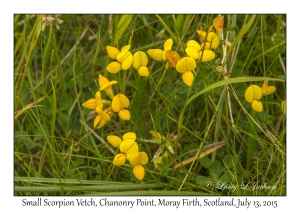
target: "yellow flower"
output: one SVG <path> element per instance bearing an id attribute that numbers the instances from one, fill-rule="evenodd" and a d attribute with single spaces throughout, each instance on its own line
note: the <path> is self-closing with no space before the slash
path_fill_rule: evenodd
<path id="1" fill-rule="evenodd" d="M 120 63 L 116 62 L 112 62 L 107 66 L 106 70 L 107 68 L 107 71 L 114 74 L 119 72 L 122 68 L 122 65 Z"/>
<path id="2" fill-rule="evenodd" d="M 138 72 L 140 76 L 147 77 L 149 76 L 149 71 L 147 67 L 148 61 L 147 55 L 143 52 L 141 51 L 137 51 L 133 56 L 133 66 Z"/>
<path id="3" fill-rule="evenodd" d="M 140 180 L 142 180 L 144 178 L 145 172 L 143 165 L 147 164 L 148 162 L 148 157 L 146 153 L 144 152 L 138 152 L 134 154 L 133 154 L 130 159 L 130 164 L 134 166 L 133 169 L 133 173 L 136 178 Z"/>
<path id="4" fill-rule="evenodd" d="M 118 54 L 121 52 L 117 49 L 117 48 L 109 46 L 107 46 L 106 49 L 109 57 L 113 59 L 116 59 Z"/>
<path id="5" fill-rule="evenodd" d="M 95 119 L 94 122 L 94 128 L 98 127 L 96 128 L 98 129 L 104 126 L 107 122 L 108 121 L 110 121 L 110 118 L 109 113 L 108 115 L 105 111 L 98 107 L 96 107 L 96 111 L 98 114 Z"/>
<path id="6" fill-rule="evenodd" d="M 180 56 L 176 51 L 168 50 L 165 52 L 165 56 L 168 61 L 167 65 L 166 63 L 166 68 L 170 67 L 168 66 L 172 67 L 176 67 L 177 62 L 182 58 Z"/>
<path id="7" fill-rule="evenodd" d="M 148 53 L 150 56 L 151 57 L 155 60 L 159 61 L 163 60 L 163 55 L 164 51 L 160 49 L 150 49 L 149 48 Z"/>
<path id="8" fill-rule="evenodd" d="M 116 155 L 113 161 L 113 164 L 118 166 L 123 165 L 126 161 L 126 159 L 129 160 L 133 154 L 138 153 L 138 146 L 136 142 L 132 140 L 125 140 L 121 142 L 119 146 L 122 153 Z"/>
<path id="9" fill-rule="evenodd" d="M 252 103 L 253 100 L 258 100 L 262 97 L 262 93 L 261 88 L 256 85 L 250 85 L 252 86 L 248 87 L 245 93 L 245 98 L 247 102 Z"/>
<path id="10" fill-rule="evenodd" d="M 130 118 L 130 113 L 129 111 L 124 108 L 126 108 L 128 107 L 130 103 L 128 98 L 124 95 L 122 94 L 118 94 L 113 98 L 112 103 L 112 109 L 114 112 L 118 112 L 119 116 L 122 120 L 129 120 Z"/>
<path id="11" fill-rule="evenodd" d="M 286 100 L 283 100 L 281 104 L 281 108 L 284 114 L 286 114 Z"/>
<path id="12" fill-rule="evenodd" d="M 132 140 L 124 140 L 120 145 L 120 151 L 126 155 L 127 160 L 130 160 L 131 156 L 136 153 L 138 152 L 138 146 L 136 142 Z"/>
<path id="13" fill-rule="evenodd" d="M 201 49 L 203 49 L 208 50 L 212 48 L 212 49 L 216 49 L 219 45 L 219 40 L 216 34 L 212 32 L 210 32 L 207 36 L 207 38 L 205 44 L 205 49 L 204 47 L 204 43 L 201 44 Z"/>
<path id="14" fill-rule="evenodd" d="M 201 58 L 201 62 L 206 62 L 211 60 L 215 58 L 215 53 L 213 51 L 204 49 L 204 51 L 201 47 L 198 42 L 194 41 L 195 40 L 190 40 L 187 44 L 187 49 L 186 47 L 185 51 L 188 55 L 196 60 L 200 60 Z"/>
<path id="15" fill-rule="evenodd" d="M 123 141 L 127 140 L 131 140 L 135 141 L 136 139 L 136 134 L 133 132 L 128 132 L 124 134 L 122 138 L 123 138 Z"/>
<path id="16" fill-rule="evenodd" d="M 205 41 L 207 34 L 207 32 L 202 30 L 202 28 L 200 25 L 200 30 L 197 30 L 197 32 L 199 36 L 200 43 L 203 43 Z"/>
<path id="17" fill-rule="evenodd" d="M 181 59 L 177 62 L 176 69 L 179 73 L 183 73 L 182 78 L 184 82 L 187 86 L 191 86 L 193 82 L 194 78 L 194 74 L 192 72 L 196 67 L 196 63 L 194 59 L 189 57 L 185 57 Z"/>
<path id="18" fill-rule="evenodd" d="M 130 118 L 131 116 L 129 111 L 125 109 L 123 109 L 118 112 L 119 116 L 122 120 L 126 121 L 130 120 Z"/>
<path id="19" fill-rule="evenodd" d="M 134 166 L 135 165 L 141 164 L 144 165 L 148 163 L 148 157 L 146 153 L 144 152 L 138 152 L 134 154 L 133 154 L 130 159 L 130 164 Z"/>
<path id="20" fill-rule="evenodd" d="M 263 106 L 261 102 L 259 101 L 258 101 L 262 96 L 262 92 L 261 88 L 256 85 L 250 85 L 252 86 L 248 87 L 245 93 L 245 97 L 246 101 L 252 104 L 252 107 L 255 111 L 260 112 L 263 110 Z"/>
<path id="21" fill-rule="evenodd" d="M 216 49 L 219 45 L 219 37 L 213 32 L 209 32 L 207 35 L 207 32 L 203 31 L 201 27 L 200 26 L 200 30 L 197 30 L 198 36 L 199 34 L 199 38 L 201 45 L 201 49 L 207 50 L 211 48 L 214 49 Z M 205 48 L 204 47 L 204 43 L 206 39 Z M 192 39 L 191 41 L 193 41 Z"/>
<path id="22" fill-rule="evenodd" d="M 224 16 L 219 16 L 215 18 L 213 22 L 213 25 L 216 30 L 219 40 L 220 39 L 224 24 Z"/>
<path id="23" fill-rule="evenodd" d="M 112 87 L 112 85 L 117 83 L 118 82 L 114 80 L 110 81 L 105 77 L 100 74 L 99 75 L 99 80 L 98 80 L 100 88 L 100 92 L 102 90 L 104 90 L 108 96 L 112 99 L 114 96 L 114 94 L 111 85 Z"/>
<path id="24" fill-rule="evenodd" d="M 165 41 L 164 46 L 164 50 L 158 49 L 150 49 L 148 50 L 148 54 L 155 60 L 159 61 L 164 60 L 166 60 L 165 53 L 167 50 L 171 50 L 172 44 L 173 46 L 173 40 L 171 39 L 169 39 Z"/>
<path id="25" fill-rule="evenodd" d="M 103 109 L 103 105 L 101 97 L 101 95 L 100 91 L 97 91 L 95 95 L 95 98 L 90 99 L 84 103 L 82 105 L 86 108 L 91 109 L 95 109 L 96 113 L 98 114 L 94 120 L 94 128 L 96 128 L 98 129 L 104 126 L 110 119 L 110 118 L 109 114 L 105 111 L 101 110 Z"/>
<path id="26" fill-rule="evenodd" d="M 268 86 L 268 81 L 266 80 L 265 79 L 261 88 L 262 92 L 263 97 L 264 96 L 274 93 L 276 91 L 276 87 L 274 86 Z"/>
<path id="27" fill-rule="evenodd" d="M 124 134 L 122 138 L 122 139 L 117 136 L 113 135 L 111 135 L 107 136 L 107 140 L 115 147 L 119 147 L 122 142 L 123 141 L 130 140 L 135 141 L 136 139 L 136 134 L 132 132 L 128 132 Z"/>
<path id="28" fill-rule="evenodd" d="M 261 102 L 257 100 L 253 100 L 252 104 L 252 108 L 256 111 L 258 112 L 262 112 L 263 108 L 263 106 Z"/>
<path id="29" fill-rule="evenodd" d="M 221 32 L 223 28 L 224 24 L 224 16 L 219 16 L 215 18 L 213 22 L 213 25 L 217 32 Z"/>
<path id="30" fill-rule="evenodd" d="M 117 154 L 114 159 L 113 162 L 113 164 L 118 166 L 123 165 L 126 161 L 126 155 L 124 154 Z"/>
<path id="31" fill-rule="evenodd" d="M 139 164 L 140 165 L 135 165 L 133 168 L 133 173 L 136 178 L 140 180 L 141 180 L 143 179 L 145 174 L 145 170 L 143 166 Z"/>
<path id="32" fill-rule="evenodd" d="M 109 135 L 108 137 L 107 135 L 107 140 L 115 147 L 119 147 L 119 146 L 122 142 L 121 138 L 120 138 L 117 136 L 113 135 Z"/>
<path id="33" fill-rule="evenodd" d="M 150 134 L 154 137 L 155 141 L 159 144 L 161 144 L 161 141 L 162 143 L 163 138 L 160 133 L 157 132 L 153 130 L 150 130 Z"/>
<path id="34" fill-rule="evenodd" d="M 99 107 L 101 110 L 103 107 L 102 101 L 101 99 L 101 95 L 100 91 L 97 91 L 95 95 L 95 98 L 90 99 L 81 105 L 85 107 L 85 108 L 92 109 L 96 109 L 96 107 Z"/>
<path id="35" fill-rule="evenodd" d="M 133 61 L 133 57 L 130 51 L 129 51 L 131 46 L 130 45 L 126 45 L 120 51 L 116 48 L 109 46 L 106 47 L 107 52 L 109 57 L 113 59 L 115 59 L 119 62 L 112 62 L 108 65 L 106 69 L 111 73 L 118 73 L 121 69 L 125 70 L 129 69 L 132 64 Z"/>

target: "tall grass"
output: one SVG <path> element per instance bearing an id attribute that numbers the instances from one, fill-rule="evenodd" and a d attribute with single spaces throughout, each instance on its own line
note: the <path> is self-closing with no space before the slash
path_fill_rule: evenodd
<path id="1" fill-rule="evenodd" d="M 109 45 L 120 49 L 124 46 L 130 44 L 132 53 L 154 49 L 163 49 L 163 43 L 171 37 L 174 42 L 172 50 L 177 51 L 181 57 L 187 56 L 185 50 L 187 41 L 192 40 L 199 41 L 197 31 L 201 26 L 205 31 L 211 26 L 216 15 L 183 15 L 77 15 L 68 14 L 59 16 L 63 21 L 57 29 L 55 24 L 47 26 L 42 31 L 43 15 L 14 15 L 14 161 L 15 195 L 124 195 L 124 190 L 136 195 L 286 195 L 286 120 L 280 104 L 286 97 L 285 69 L 286 53 L 286 39 L 285 16 L 280 14 L 256 15 L 236 15 L 226 14 L 222 38 L 219 46 L 215 51 L 216 57 L 211 61 L 197 64 L 194 83 L 191 87 L 185 85 L 179 73 L 173 68 L 165 69 L 165 62 L 157 62 L 148 55 L 149 78 L 141 77 L 134 68 L 114 74 L 109 73 L 105 68 L 112 61 L 108 56 L 105 47 Z M 99 129 L 93 129 L 93 114 L 81 104 L 93 97 L 98 88 L 98 73 L 118 82 L 113 88 L 115 93 L 121 93 L 127 96 L 131 102 L 128 108 L 131 114 L 131 121 L 122 121 L 115 113 L 105 126 Z M 145 151 L 149 158 L 149 163 L 145 165 L 146 174 L 142 182 L 135 178 L 130 163 L 119 167 L 112 164 L 114 156 L 118 151 L 105 140 L 108 135 L 120 136 L 129 131 L 135 132 L 140 150 Z M 261 113 L 254 112 L 244 96 L 247 87 L 254 84 L 261 87 L 264 80 L 276 87 L 276 92 L 261 99 L 264 109 Z M 244 182 L 253 188 L 255 183 L 276 187 L 268 190 L 244 190 L 239 187 L 236 191 L 217 189 L 217 183 L 240 186 Z M 157 169 L 152 160 L 158 150 L 166 155 Z M 150 134 L 149 130 L 155 130 L 169 140 L 158 143 Z M 220 65 L 226 72 L 218 72 Z M 208 187 L 208 183 L 214 183 L 214 187 Z M 167 148 L 173 148 L 174 153 Z"/>

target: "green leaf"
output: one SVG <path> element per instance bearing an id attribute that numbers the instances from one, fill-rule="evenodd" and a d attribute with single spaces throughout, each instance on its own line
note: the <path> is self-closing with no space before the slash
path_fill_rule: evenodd
<path id="1" fill-rule="evenodd" d="M 196 180 L 196 183 L 200 185 L 201 186 L 207 186 L 208 182 L 209 183 L 213 181 L 209 178 L 204 176 L 198 176 Z"/>
<path id="2" fill-rule="evenodd" d="M 120 19 L 117 26 L 117 32 L 115 36 L 114 45 L 115 46 L 118 42 L 120 38 L 123 34 L 129 25 L 132 19 L 133 15 L 124 14 Z"/>
<path id="3" fill-rule="evenodd" d="M 189 14 L 185 15 L 181 14 L 178 14 L 176 18 L 176 26 L 178 33 L 178 34 L 182 39 L 184 35 L 191 20 L 193 16 L 194 15 Z"/>
<path id="4" fill-rule="evenodd" d="M 229 180 L 228 176 L 226 175 L 228 174 L 224 174 L 220 177 L 219 181 L 224 182 L 228 182 Z"/>
<path id="5" fill-rule="evenodd" d="M 217 161 L 212 162 L 209 169 L 211 177 L 216 180 L 217 180 L 219 176 L 223 173 L 224 170 L 222 165 L 219 161 L 215 160 Z"/>
<path id="6" fill-rule="evenodd" d="M 156 15 L 156 16 L 163 25 L 166 30 L 167 30 L 171 37 L 175 42 L 178 42 L 177 36 L 175 35 L 165 22 L 161 19 L 159 15 Z"/>
<path id="7" fill-rule="evenodd" d="M 223 158 L 224 164 L 226 164 L 225 169 L 227 165 L 228 168 L 232 168 L 233 167 L 233 163 L 232 160 L 233 162 L 231 155 L 230 154 L 226 154 Z"/>
<path id="8" fill-rule="evenodd" d="M 40 126 L 35 130 L 34 135 L 34 141 L 40 140 L 42 139 L 46 139 L 49 134 L 48 128 L 44 125 L 43 125 L 41 126 Z"/>
<path id="9" fill-rule="evenodd" d="M 185 18 L 185 15 L 183 14 L 178 14 L 176 18 L 176 27 L 179 34 L 182 32 L 183 22 Z"/>
<path id="10" fill-rule="evenodd" d="M 206 156 L 202 157 L 204 158 L 199 159 L 200 162 L 203 167 L 208 168 L 211 164 L 211 159 L 210 159 Z"/>
<path id="11" fill-rule="evenodd" d="M 286 80 L 286 75 L 279 75 L 278 78 L 284 80 Z"/>
<path id="12" fill-rule="evenodd" d="M 222 63 L 225 65 L 227 59 L 231 54 L 234 48 L 239 42 L 242 38 L 243 36 L 249 29 L 253 23 L 256 15 L 253 15 L 246 25 L 241 29 L 237 36 L 234 40 L 232 44 L 228 50 L 225 61 Z"/>
<path id="13" fill-rule="evenodd" d="M 31 140 L 30 136 L 24 131 L 16 131 L 14 134 L 14 138 L 18 141 L 22 143 L 24 143 L 24 144 L 27 148 L 32 149 L 38 146 L 39 144 Z"/>

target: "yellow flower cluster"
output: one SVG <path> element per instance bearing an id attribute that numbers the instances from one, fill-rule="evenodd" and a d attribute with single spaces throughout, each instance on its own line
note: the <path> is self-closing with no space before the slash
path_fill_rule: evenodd
<path id="1" fill-rule="evenodd" d="M 106 48 L 108 55 L 111 59 L 117 60 L 117 62 L 112 62 L 106 67 L 107 71 L 114 74 L 119 72 L 122 68 L 122 70 L 127 70 L 132 66 L 137 70 L 140 76 L 147 77 L 149 76 L 149 71 L 147 67 L 148 61 L 147 55 L 143 52 L 141 51 L 137 51 L 134 55 L 129 51 L 131 47 L 131 45 L 126 45 L 120 51 L 116 48 L 115 47 L 107 46 Z"/>
<path id="2" fill-rule="evenodd" d="M 175 51 L 171 50 L 173 43 L 173 39 L 168 39 L 164 44 L 163 49 L 149 49 L 148 53 L 154 60 L 161 61 L 167 61 L 166 68 L 170 67 L 174 67 L 180 73 L 182 73 L 182 80 L 187 86 L 191 86 L 194 80 L 194 70 L 196 67 L 196 60 L 203 62 L 211 61 L 215 58 L 215 54 L 212 50 L 216 49 L 219 45 L 219 39 L 217 35 L 213 32 L 206 32 L 201 29 L 197 31 L 199 35 L 200 41 L 200 45 L 197 41 L 193 40 L 188 41 L 186 47 L 185 51 L 188 56 L 181 58 L 179 54 Z M 224 20 L 223 16 L 218 16 L 214 21 L 215 28 L 218 33 L 223 27 Z"/>
<path id="3" fill-rule="evenodd" d="M 155 60 L 160 61 L 166 61 L 166 68 L 174 68 L 180 73 L 182 73 L 182 80 L 187 86 L 191 86 L 194 80 L 194 70 L 196 67 L 196 61 L 194 60 L 199 60 L 199 62 L 205 62 L 213 60 L 215 57 L 215 53 L 211 50 L 215 50 L 219 45 L 219 36 L 213 32 L 208 33 L 201 29 L 197 31 L 200 39 L 200 44 L 194 40 L 188 41 L 186 47 L 185 51 L 188 56 L 181 58 L 178 52 L 171 50 L 173 45 L 173 39 L 168 39 L 164 42 L 163 49 L 149 49 L 147 52 L 149 56 Z M 128 70 L 131 66 L 138 71 L 139 75 L 144 77 L 148 77 L 150 73 L 147 66 L 148 60 L 146 53 L 139 51 L 135 52 L 133 56 L 130 51 L 131 45 L 125 45 L 120 52 L 117 48 L 109 46 L 106 47 L 107 53 L 110 58 L 116 60 L 112 62 L 106 67 L 107 71 L 114 74 L 119 72 L 121 70 Z M 218 34 L 222 31 L 223 26 L 224 22 L 224 16 L 218 16 L 214 21 L 212 25 L 209 30 L 210 32 L 213 26 Z"/>
<path id="4" fill-rule="evenodd" d="M 142 180 L 143 179 L 145 174 L 145 170 L 143 166 L 144 165 L 148 163 L 148 157 L 146 153 L 144 152 L 140 152 L 137 143 L 135 142 L 136 138 L 136 134 L 132 132 L 128 132 L 128 133 L 123 134 L 122 139 L 118 136 L 112 135 L 107 136 L 107 140 L 115 147 L 116 147 L 120 149 L 120 153 L 115 156 L 113 162 L 114 165 L 119 166 L 123 165 L 128 159 L 129 163 L 133 166 L 133 173 L 136 178 L 140 180 Z"/>
<path id="5" fill-rule="evenodd" d="M 247 102 L 251 103 L 252 108 L 257 112 L 262 112 L 263 108 L 263 106 L 261 102 L 259 101 L 263 95 L 264 96 L 274 93 L 276 90 L 277 89 L 273 86 L 268 86 L 268 82 L 266 79 L 263 83 L 262 87 L 260 87 L 256 85 L 252 85 L 248 87 L 245 93 L 245 98 Z"/>
<path id="6" fill-rule="evenodd" d="M 98 129 L 102 127 L 109 121 L 110 121 L 110 118 L 114 112 L 117 112 L 122 120 L 129 120 L 130 118 L 130 113 L 126 108 L 129 106 L 130 102 L 128 98 L 125 95 L 121 94 L 114 95 L 114 93 L 112 89 L 112 85 L 117 83 L 118 82 L 114 80 L 110 81 L 105 77 L 100 74 L 99 73 L 99 77 L 98 81 L 100 88 L 100 90 L 96 92 L 95 97 L 86 101 L 81 105 L 86 108 L 94 110 L 97 114 L 97 115 L 94 121 L 94 128 Z M 101 96 L 101 91 L 105 91 L 105 93 L 109 96 L 112 101 L 102 99 Z M 104 109 L 104 105 L 108 105 L 108 107 Z"/>
<path id="7" fill-rule="evenodd" d="M 173 40 L 171 39 L 169 39 L 165 41 L 163 48 L 165 50 L 157 49 L 150 49 L 149 48 L 148 53 L 154 60 L 161 61 L 168 61 L 166 64 L 166 68 L 171 67 L 175 67 L 177 63 L 180 59 L 180 55 L 175 51 L 172 51 L 171 49 L 173 45 Z"/>

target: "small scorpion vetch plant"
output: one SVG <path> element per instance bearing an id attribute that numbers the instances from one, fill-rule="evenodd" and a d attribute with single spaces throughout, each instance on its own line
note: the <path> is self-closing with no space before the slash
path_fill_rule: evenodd
<path id="1" fill-rule="evenodd" d="M 286 16 L 281 14 L 245 15 L 234 14 L 216 15 L 181 14 L 149 15 L 142 14 L 80 15 L 67 14 L 53 15 L 14 15 L 14 87 L 14 163 L 15 195 L 124 195 L 125 191 L 133 195 L 234 195 L 251 196 L 286 195 L 286 117 L 287 113 L 286 82 Z M 247 187 L 234 190 L 229 186 L 240 186 L 247 183 Z M 226 188 L 214 187 L 218 183 L 226 183 Z M 257 187 L 257 183 L 268 188 Z"/>

